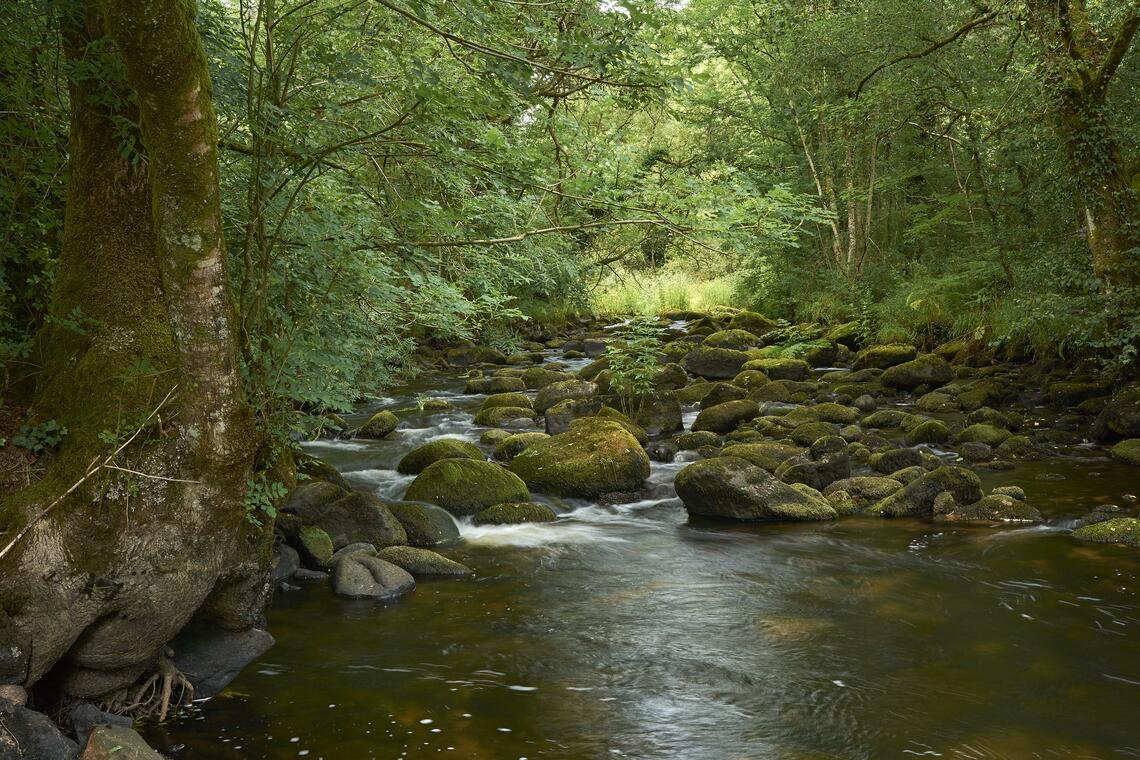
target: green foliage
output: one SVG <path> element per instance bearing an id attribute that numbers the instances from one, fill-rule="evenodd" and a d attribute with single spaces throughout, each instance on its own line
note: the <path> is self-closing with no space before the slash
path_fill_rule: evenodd
<path id="1" fill-rule="evenodd" d="M 655 390 L 655 379 L 660 367 L 661 350 L 660 329 L 652 318 L 633 318 L 616 330 L 618 339 L 608 344 L 605 356 L 608 361 L 608 370 L 610 374 L 610 387 L 619 400 L 622 412 L 635 419 L 645 399 Z"/>
<path id="2" fill-rule="evenodd" d="M 12 437 L 12 443 L 23 448 L 35 453 L 40 453 L 54 449 L 60 444 L 68 432 L 67 428 L 62 426 L 55 420 L 48 420 L 36 426 L 22 425 L 17 435 Z"/>
<path id="3" fill-rule="evenodd" d="M 247 522 L 256 527 L 261 527 L 264 519 L 274 520 L 278 514 L 275 504 L 287 495 L 287 489 L 284 484 L 278 481 L 267 480 L 265 473 L 260 473 L 255 477 L 248 480 L 244 502 Z"/>

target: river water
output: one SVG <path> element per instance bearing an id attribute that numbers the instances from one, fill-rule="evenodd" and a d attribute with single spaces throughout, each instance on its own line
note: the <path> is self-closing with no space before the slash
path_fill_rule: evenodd
<path id="1" fill-rule="evenodd" d="M 1115 503 L 1139 489 L 1136 470 L 1112 463 L 1099 450 L 1076 450 L 1071 456 L 983 475 L 984 486 L 1019 484 L 1049 519 L 1047 525 L 1025 528 L 950 527 L 923 521 L 852 517 L 829 523 L 763 524 L 692 523 L 671 489 L 672 478 L 685 463 L 652 464 L 653 499 L 621 507 L 563 501 L 556 523 L 481 528 L 461 524 L 462 543 L 441 551 L 477 570 L 475 579 L 421 581 L 413 595 L 391 606 L 335 597 L 322 582 L 278 594 L 267 617 L 277 644 L 218 697 L 147 735 L 154 746 L 176 758 L 688 758 L 736 760 L 747 758 L 1140 758 L 1140 554 L 1134 549 L 1076 544 L 1066 533 L 1073 519 L 1098 503 Z M 448 398 L 454 408 L 444 413 L 401 412 L 404 426 L 390 440 L 317 442 L 305 447 L 340 468 L 354 486 L 396 500 L 412 479 L 393 472 L 402 454 L 439 436 L 477 440 L 483 429 L 471 424 L 482 397 L 462 395 L 463 378 L 427 379 L 350 417 L 359 423 L 378 408 L 407 409 L 422 395 Z"/>

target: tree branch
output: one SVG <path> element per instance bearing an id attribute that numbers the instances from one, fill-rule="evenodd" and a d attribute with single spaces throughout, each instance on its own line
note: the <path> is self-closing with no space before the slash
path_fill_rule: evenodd
<path id="1" fill-rule="evenodd" d="M 1132 41 L 1140 27 L 1140 0 L 1134 0 L 1132 7 L 1121 21 L 1110 43 L 1107 54 L 1094 74 L 1089 86 L 1090 90 L 1089 95 L 1096 101 L 1101 100 L 1107 91 L 1109 82 L 1121 64 L 1131 45 Z"/>

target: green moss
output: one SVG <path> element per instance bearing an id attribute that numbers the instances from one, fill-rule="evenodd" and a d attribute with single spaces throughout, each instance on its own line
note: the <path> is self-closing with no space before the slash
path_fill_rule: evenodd
<path id="1" fill-rule="evenodd" d="M 450 458 L 463 458 L 481 461 L 485 459 L 482 451 L 472 444 L 464 440 L 448 438 L 442 438 L 428 443 L 410 452 L 401 459 L 397 466 L 397 472 L 404 474 L 418 474 L 435 462 Z"/>
<path id="2" fill-rule="evenodd" d="M 535 413 L 528 407 L 497 406 L 480 411 L 474 418 L 474 423 L 481 426 L 498 427 L 508 426 L 518 420 L 534 421 Z"/>
<path id="3" fill-rule="evenodd" d="M 374 415 L 361 427 L 357 433 L 358 437 L 378 439 L 384 438 L 393 432 L 399 424 L 399 419 L 393 412 L 386 410 L 382 410 Z"/>
<path id="4" fill-rule="evenodd" d="M 1113 459 L 1135 466 L 1140 466 L 1140 439 L 1133 438 L 1122 441 L 1118 443 L 1111 449 L 1110 454 Z"/>
<path id="5" fill-rule="evenodd" d="M 480 411 L 498 407 L 509 407 L 531 409 L 533 408 L 531 400 L 525 393 L 511 392 L 513 393 L 502 393 L 494 394 L 485 399 L 480 407 Z"/>
<path id="6" fill-rule="evenodd" d="M 756 347 L 761 344 L 761 340 L 757 335 L 742 329 L 728 329 L 716 332 L 706 337 L 702 344 L 711 347 L 741 350 L 752 347 Z"/>
<path id="7" fill-rule="evenodd" d="M 530 494 L 525 483 L 518 476 L 493 463 L 468 459 L 442 459 L 431 464 L 418 475 L 406 492 L 405 499 L 409 501 L 422 501 L 441 506 L 456 515 L 471 515 L 495 504 L 530 500 Z"/>
<path id="8" fill-rule="evenodd" d="M 497 443 L 493 456 L 496 460 L 509 461 L 534 443 L 550 438 L 546 433 L 538 432 L 526 432 L 510 436 Z"/>
<path id="9" fill-rule="evenodd" d="M 577 425 L 570 431 L 533 444 L 511 462 L 510 469 L 536 491 L 562 496 L 590 498 L 609 492 L 637 490 L 649 475 L 649 459 L 637 440 L 620 424 L 609 420 L 593 419 L 586 424 Z"/>
<path id="10" fill-rule="evenodd" d="M 479 512 L 474 516 L 473 520 L 476 525 L 508 525 L 535 522 L 547 522 L 555 520 L 557 516 L 549 506 L 530 502 L 521 503 L 507 503 L 495 505 Z"/>
<path id="11" fill-rule="evenodd" d="M 1132 518 L 1118 518 L 1100 522 L 1075 529 L 1072 534 L 1074 538 L 1083 541 L 1095 543 L 1113 543 L 1126 544 L 1133 547 L 1140 547 L 1140 519 Z"/>

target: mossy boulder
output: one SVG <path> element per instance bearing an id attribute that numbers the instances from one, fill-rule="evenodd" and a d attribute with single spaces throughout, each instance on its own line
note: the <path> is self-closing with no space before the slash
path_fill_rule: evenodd
<path id="1" fill-rule="evenodd" d="M 962 430 L 955 439 L 957 443 L 978 442 L 986 444 L 992 447 L 997 447 L 1012 435 L 1007 429 L 984 423 L 976 423 Z"/>
<path id="2" fill-rule="evenodd" d="M 742 369 L 763 371 L 771 380 L 804 380 L 810 375 L 811 367 L 805 360 L 793 358 L 764 358 L 747 361 Z"/>
<path id="3" fill-rule="evenodd" d="M 1059 381 L 1048 384 L 1046 396 L 1048 402 L 1054 406 L 1063 407 L 1070 407 L 1078 405 L 1085 401 L 1107 395 L 1109 391 L 1107 384 L 1098 382 L 1078 381 Z"/>
<path id="4" fill-rule="evenodd" d="M 837 436 L 825 436 L 815 441 L 807 452 L 787 460 L 780 464 L 774 474 L 782 481 L 790 484 L 801 483 L 817 490 L 821 490 L 835 481 L 849 477 L 851 473 L 851 465 L 846 441 Z"/>
<path id="5" fill-rule="evenodd" d="M 1071 535 L 1078 540 L 1094 543 L 1103 543 L 1124 544 L 1134 547 L 1140 547 L 1140 519 L 1129 517 L 1124 517 L 1101 521 L 1078 528 Z"/>
<path id="6" fill-rule="evenodd" d="M 929 516 L 933 514 L 935 500 L 941 493 L 948 493 L 956 505 L 969 505 L 982 499 L 981 482 L 977 475 L 971 471 L 964 468 L 953 466 L 942 466 L 915 479 L 899 491 L 888 496 L 874 506 L 871 510 L 886 517 L 904 517 Z"/>
<path id="7" fill-rule="evenodd" d="M 811 367 L 816 368 L 832 366 L 840 361 L 840 357 L 848 356 L 850 352 L 846 347 L 826 341 L 814 341 L 806 347 L 800 357 Z"/>
<path id="8" fill-rule="evenodd" d="M 912 361 L 917 357 L 917 350 L 914 345 L 902 344 L 887 344 L 871 346 L 859 351 L 852 362 L 852 369 L 856 371 L 864 369 L 878 369 L 885 370 L 891 367 Z"/>
<path id="9" fill-rule="evenodd" d="M 351 598 L 370 598 L 380 601 L 391 601 L 411 593 L 415 587 L 415 580 L 407 571 L 374 555 L 362 551 L 347 556 L 335 565 L 332 576 L 333 593 Z"/>
<path id="10" fill-rule="evenodd" d="M 1023 435 L 1011 435 L 995 448 L 995 454 L 1005 460 L 1035 460 L 1042 458 L 1042 452 L 1032 439 Z"/>
<path id="11" fill-rule="evenodd" d="M 975 381 L 958 393 L 957 400 L 962 409 L 966 411 L 973 411 L 986 407 L 1000 406 L 1010 402 L 1016 397 L 1016 393 L 1003 382 L 994 378 L 983 378 Z"/>
<path id="12" fill-rule="evenodd" d="M 382 410 L 374 415 L 360 427 L 356 434 L 357 438 L 376 439 L 382 439 L 395 431 L 399 423 L 399 419 L 392 411 Z"/>
<path id="13" fill-rule="evenodd" d="M 325 481 L 336 485 L 345 491 L 350 490 L 350 486 L 340 472 L 330 464 L 319 458 L 303 452 L 294 452 L 293 457 L 299 481 L 301 475 L 313 481 Z"/>
<path id="14" fill-rule="evenodd" d="M 832 402 L 824 402 L 810 406 L 805 406 L 794 409 L 784 417 L 791 423 L 800 424 L 806 422 L 824 422 L 843 425 L 850 425 L 858 419 L 858 410 L 844 405 Z"/>
<path id="15" fill-rule="evenodd" d="M 657 372 L 654 378 L 654 385 L 659 391 L 677 390 L 684 387 L 689 381 L 688 374 L 680 364 L 670 362 L 661 367 Z"/>
<path id="16" fill-rule="evenodd" d="M 1131 438 L 1118 443 L 1109 451 L 1112 458 L 1130 465 L 1136 466 L 1140 466 L 1140 438 Z"/>
<path id="17" fill-rule="evenodd" d="M 435 505 L 413 502 L 395 502 L 388 504 L 388 508 L 405 529 L 408 545 L 418 547 L 428 547 L 455 542 L 461 537 L 453 518 L 447 511 Z"/>
<path id="18" fill-rule="evenodd" d="M 675 392 L 680 403 L 685 404 L 692 404 L 699 403 L 706 395 L 712 391 L 714 383 L 704 380 L 698 380 Z"/>
<path id="19" fill-rule="evenodd" d="M 915 404 L 915 408 L 922 412 L 935 413 L 954 411 L 960 408 L 958 401 L 954 396 L 940 391 L 933 391 L 919 397 Z"/>
<path id="20" fill-rule="evenodd" d="M 685 370 L 694 375 L 708 379 L 731 379 L 737 375 L 749 358 L 747 354 L 740 350 L 703 346 L 698 346 L 685 355 L 681 363 Z"/>
<path id="21" fill-rule="evenodd" d="M 833 493 L 839 491 L 846 492 L 860 510 L 864 509 L 902 489 L 904 484 L 894 478 L 871 476 L 856 476 L 835 481 L 824 488 L 823 492 L 825 496 L 829 496 Z"/>
<path id="22" fill-rule="evenodd" d="M 442 438 L 430 442 L 411 451 L 402 458 L 397 465 L 397 472 L 407 475 L 413 475 L 418 474 L 435 462 L 445 459 L 461 458 L 483 461 L 485 457 L 482 451 L 473 444 L 465 440 L 452 438 Z"/>
<path id="23" fill-rule="evenodd" d="M 534 410 L 541 414 L 561 403 L 568 400 L 575 400 L 590 399 L 598 394 L 598 385 L 589 381 L 575 379 L 575 380 L 562 381 L 548 385 L 539 390 L 533 403 Z"/>
<path id="24" fill-rule="evenodd" d="M 597 415 L 603 405 L 601 399 L 595 398 L 584 398 L 582 399 L 567 399 L 558 403 L 546 410 L 544 416 L 546 433 L 552 436 L 567 432 L 575 420 Z"/>
<path id="25" fill-rule="evenodd" d="M 683 423 L 681 405 L 676 394 L 670 390 L 659 390 L 640 400 L 640 405 L 636 413 L 635 422 L 650 436 L 656 436 L 667 435 L 683 429 Z"/>
<path id="26" fill-rule="evenodd" d="M 792 441 L 801 446 L 811 446 L 816 440 L 828 436 L 833 436 L 837 431 L 837 426 L 831 423 L 819 422 L 809 422 L 798 425 L 789 432 L 788 436 Z"/>
<path id="27" fill-rule="evenodd" d="M 774 474 L 781 464 L 803 453 L 802 449 L 790 445 L 772 441 L 762 441 L 753 443 L 735 443 L 724 447 L 721 452 L 721 456 L 728 456 L 743 459 Z"/>
<path id="28" fill-rule="evenodd" d="M 548 434 L 540 432 L 526 432 L 513 435 L 497 443 L 493 455 L 496 460 L 508 462 L 528 447 L 534 443 L 549 438 Z"/>
<path id="29" fill-rule="evenodd" d="M 951 434 L 947 424 L 939 420 L 924 420 L 906 433 L 907 443 L 912 446 L 920 444 L 939 444 L 949 441 Z"/>
<path id="30" fill-rule="evenodd" d="M 757 403 L 749 399 L 744 399 L 724 402 L 701 410 L 692 426 L 693 432 L 710 431 L 722 434 L 734 430 L 742 423 L 755 418 L 759 413 L 759 407 Z"/>
<path id="31" fill-rule="evenodd" d="M 705 338 L 702 345 L 710 347 L 740 350 L 760 346 L 762 342 L 758 336 L 748 331 L 740 329 L 728 329 L 713 333 Z"/>
<path id="32" fill-rule="evenodd" d="M 741 520 L 821 520 L 834 519 L 837 515 L 833 507 L 820 495 L 815 496 L 782 482 L 768 471 L 741 458 L 721 456 L 690 464 L 679 472 L 675 481 L 676 490 L 690 515 Z"/>
<path id="33" fill-rule="evenodd" d="M 427 549 L 408 546 L 393 546 L 379 550 L 375 555 L 381 559 L 405 570 L 415 578 L 466 577 L 474 575 L 474 571 L 467 566 Z"/>
<path id="34" fill-rule="evenodd" d="M 527 389 L 540 389 L 554 383 L 574 379 L 572 374 L 565 372 L 553 370 L 541 367 L 529 367 L 520 375 Z"/>
<path id="35" fill-rule="evenodd" d="M 487 397 L 480 406 L 479 411 L 500 407 L 523 408 L 533 410 L 533 405 L 531 399 L 525 393 L 514 392 L 510 393 L 504 393 L 494 394 Z"/>
<path id="36" fill-rule="evenodd" d="M 731 384 L 744 389 L 750 392 L 769 383 L 770 379 L 764 372 L 754 369 L 744 369 L 732 379 Z"/>
<path id="37" fill-rule="evenodd" d="M 480 443 L 493 446 L 508 438 L 519 433 L 496 428 L 482 432 L 479 439 Z"/>
<path id="38" fill-rule="evenodd" d="M 422 471 L 407 489 L 404 498 L 409 501 L 422 501 L 440 506 L 455 515 L 464 516 L 472 515 L 488 507 L 499 503 L 529 500 L 530 494 L 525 483 L 516 475 L 493 463 L 468 459 L 445 459 L 435 462 Z"/>
<path id="39" fill-rule="evenodd" d="M 934 354 L 925 354 L 912 360 L 888 367 L 879 379 L 885 387 L 903 390 L 913 390 L 920 386 L 936 387 L 949 383 L 953 376 L 952 370 L 946 360 Z"/>
<path id="40" fill-rule="evenodd" d="M 864 418 L 863 423 L 864 428 L 872 428 L 883 430 L 911 427 L 912 421 L 915 426 L 920 423 L 920 419 L 910 413 L 895 409 L 880 409 Z"/>
<path id="41" fill-rule="evenodd" d="M 320 527 L 329 536 L 335 550 L 355 542 L 366 542 L 378 546 L 405 544 L 408 539 L 403 528 L 381 500 L 372 494 L 361 492 L 346 493 L 327 483 L 310 483 L 296 489 L 281 506 L 282 513 L 297 516 L 303 525 Z M 329 498 L 339 492 L 338 498 Z"/>
<path id="42" fill-rule="evenodd" d="M 1098 415 L 1093 425 L 1092 434 L 1095 439 L 1102 442 L 1110 442 L 1122 439 L 1140 438 L 1140 384 L 1133 384 L 1113 395 L 1105 407 Z"/>
<path id="43" fill-rule="evenodd" d="M 554 520 L 558 517 L 550 506 L 532 502 L 498 504 L 481 511 L 474 516 L 473 520 L 476 525 L 510 525 L 537 522 L 549 522 Z"/>
<path id="44" fill-rule="evenodd" d="M 921 466 L 924 462 L 922 454 L 917 448 L 896 448 L 885 451 L 873 453 L 868 462 L 873 471 L 888 475 L 909 467 Z"/>
<path id="45" fill-rule="evenodd" d="M 730 401 L 740 400 L 748 398 L 749 394 L 745 389 L 734 384 L 726 382 L 718 382 L 713 384 L 712 388 L 700 401 L 699 405 L 701 409 L 709 408 Z"/>
<path id="46" fill-rule="evenodd" d="M 850 349 L 858 349 L 861 339 L 862 331 L 858 322 L 854 321 L 836 325 L 829 328 L 824 337 L 829 341 L 843 345 Z"/>
<path id="47" fill-rule="evenodd" d="M 477 425 L 489 427 L 525 427 L 534 423 L 535 413 L 531 408 L 527 407 L 495 406 L 481 411 L 476 414 L 473 421 Z"/>
<path id="48" fill-rule="evenodd" d="M 526 390 L 526 383 L 519 377 L 501 376 L 484 377 L 468 379 L 463 393 L 470 394 L 493 394 L 513 392 L 522 392 Z"/>
<path id="49" fill-rule="evenodd" d="M 610 406 L 604 406 L 597 412 L 596 418 L 610 420 L 620 423 L 643 447 L 648 443 L 648 435 L 645 430 L 635 423 L 624 413 Z M 590 424 L 588 420 L 580 418 L 571 422 L 570 429 L 585 424 Z"/>
<path id="50" fill-rule="evenodd" d="M 535 491 L 561 496 L 591 498 L 605 493 L 638 490 L 649 475 L 649 458 L 638 442 L 618 421 L 595 419 L 563 433 L 532 445 L 518 455 L 510 464 L 510 470 Z M 504 499 L 499 501 L 528 501 L 523 499 Z"/>
<path id="51" fill-rule="evenodd" d="M 304 525 L 297 534 L 294 547 L 298 552 L 301 560 L 308 568 L 326 568 L 330 565 L 334 551 L 332 540 L 326 531 L 314 525 Z"/>
<path id="52" fill-rule="evenodd" d="M 744 330 L 756 335 L 761 335 L 777 327 L 776 322 L 759 313 L 750 311 L 741 311 L 734 314 L 728 324 L 729 329 L 735 329 Z"/>
<path id="53" fill-rule="evenodd" d="M 950 522 L 1011 523 L 1038 523 L 1043 519 L 1039 510 L 1024 501 L 1007 494 L 994 493 L 968 505 L 955 505 L 948 499 L 943 500 L 953 507 L 948 511 L 942 512 L 935 508 L 935 520 Z"/>
<path id="54" fill-rule="evenodd" d="M 673 440 L 677 445 L 679 450 L 698 450 L 707 448 L 720 446 L 721 439 L 717 434 L 710 431 L 698 431 L 677 435 Z"/>

